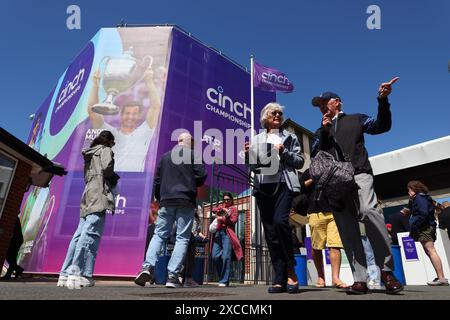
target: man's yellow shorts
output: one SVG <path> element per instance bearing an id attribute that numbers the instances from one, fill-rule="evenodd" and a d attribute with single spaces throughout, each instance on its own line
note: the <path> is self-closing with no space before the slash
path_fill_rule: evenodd
<path id="1" fill-rule="evenodd" d="M 312 245 L 313 249 L 320 250 L 325 249 L 326 246 L 330 248 L 343 248 L 340 236 L 338 231 L 337 226 L 332 213 L 330 212 L 326 212 L 324 213 L 320 212 L 318 213 L 314 213 L 308 214 L 308 222 L 310 226 L 311 234 Z"/>

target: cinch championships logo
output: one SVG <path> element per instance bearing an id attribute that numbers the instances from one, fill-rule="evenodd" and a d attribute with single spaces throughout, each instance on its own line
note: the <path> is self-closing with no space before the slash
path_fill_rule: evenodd
<path id="1" fill-rule="evenodd" d="M 248 104 L 236 101 L 232 98 L 224 94 L 224 89 L 222 86 L 218 86 L 217 89 L 213 88 L 207 88 L 206 95 L 210 103 L 206 103 L 206 109 L 210 111 L 214 112 L 246 128 L 250 128 L 250 124 L 243 120 L 242 118 L 246 119 L 244 120 L 250 119 L 251 112 L 251 108 L 246 105 Z"/>
<path id="2" fill-rule="evenodd" d="M 72 114 L 76 107 L 82 94 L 89 77 L 94 56 L 94 45 L 90 42 L 76 59 L 72 63 L 68 68 L 55 99 L 50 126 L 50 134 L 55 135 L 63 128 Z"/>

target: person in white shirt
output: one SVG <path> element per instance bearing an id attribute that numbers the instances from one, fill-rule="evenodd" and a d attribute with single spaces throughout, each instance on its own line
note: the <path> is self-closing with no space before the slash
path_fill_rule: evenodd
<path id="1" fill-rule="evenodd" d="M 148 109 L 144 122 L 138 126 L 138 122 L 141 117 L 143 107 L 141 102 L 135 101 L 131 101 L 127 103 L 121 108 L 120 115 L 120 127 L 116 128 L 105 122 L 103 115 L 94 112 L 92 108 L 99 100 L 98 94 L 99 90 L 100 74 L 97 70 L 93 76 L 93 88 L 90 95 L 88 105 L 88 113 L 94 129 L 104 129 L 110 131 L 115 137 L 116 144 L 113 148 L 115 155 L 115 170 L 119 172 L 143 172 L 145 167 L 145 162 L 150 142 L 157 124 L 161 108 L 160 96 L 154 82 L 153 75 L 153 71 L 150 67 L 144 74 L 144 78 L 149 94 L 149 99 L 151 108 Z"/>

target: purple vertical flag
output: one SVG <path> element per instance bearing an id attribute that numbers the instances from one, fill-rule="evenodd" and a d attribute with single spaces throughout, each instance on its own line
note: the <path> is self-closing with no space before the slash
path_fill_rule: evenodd
<path id="1" fill-rule="evenodd" d="M 287 93 L 291 93 L 294 89 L 293 85 L 285 74 L 275 69 L 264 66 L 254 62 L 254 87 L 264 91 L 268 91 L 272 92 L 281 91 Z"/>

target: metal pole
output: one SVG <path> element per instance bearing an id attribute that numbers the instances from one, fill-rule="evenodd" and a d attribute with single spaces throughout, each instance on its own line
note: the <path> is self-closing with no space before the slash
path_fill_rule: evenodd
<path id="1" fill-rule="evenodd" d="M 254 218 L 255 224 L 255 245 L 256 253 L 255 262 L 256 266 L 255 271 L 255 276 L 254 283 L 258 285 L 259 274 L 260 276 L 261 265 L 260 236 L 261 238 L 260 229 L 260 223 L 259 216 L 257 212 L 256 204 L 256 200 L 253 194 L 253 185 L 250 190 L 251 200 L 251 204 L 250 209 L 251 214 Z M 252 55 L 250 56 L 251 76 L 251 122 L 251 140 L 253 140 L 255 134 L 254 111 L 254 56 Z M 256 179 L 255 178 L 255 174 L 251 171 L 252 180 Z"/>
<path id="2" fill-rule="evenodd" d="M 215 163 L 213 161 L 211 173 L 210 192 L 210 202 L 209 215 L 209 219 L 208 228 L 210 227 L 209 226 L 212 222 L 212 211 L 213 201 L 214 183 Z M 208 231 L 209 239 L 207 257 L 206 265 L 207 265 L 206 271 L 207 279 L 207 283 L 209 283 L 210 279 L 210 273 L 209 275 L 210 270 L 211 258 L 211 254 L 213 241 L 212 236 L 213 234 Z"/>

